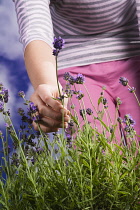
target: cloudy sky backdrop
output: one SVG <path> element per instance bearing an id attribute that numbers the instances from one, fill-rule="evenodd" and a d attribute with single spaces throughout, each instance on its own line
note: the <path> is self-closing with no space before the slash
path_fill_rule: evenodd
<path id="1" fill-rule="evenodd" d="M 27 100 L 32 92 L 32 88 L 28 78 L 24 64 L 23 55 L 22 45 L 19 41 L 18 27 L 17 22 L 15 10 L 13 1 L 11 0 L 0 0 L 0 83 L 4 83 L 3 84 L 9 91 L 10 98 L 9 99 L 8 107 L 10 110 L 13 122 L 16 127 L 19 123 L 19 119 L 20 119 L 17 114 L 17 110 L 18 108 L 23 106 L 22 102 L 24 102 L 18 96 L 18 92 L 21 90 L 25 92 Z M 0 131 L 1 129 L 4 133 L 4 125 L 5 127 L 1 114 L 0 116 Z"/>

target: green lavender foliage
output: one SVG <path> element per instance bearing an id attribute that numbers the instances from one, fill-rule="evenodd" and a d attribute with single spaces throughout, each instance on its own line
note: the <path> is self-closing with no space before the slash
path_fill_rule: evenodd
<path id="1" fill-rule="evenodd" d="M 123 138 L 121 143 L 117 144 L 115 135 L 116 123 L 111 125 L 114 131 L 110 130 L 110 126 L 105 124 L 102 120 L 102 116 L 106 110 L 106 101 L 102 93 L 97 104 L 101 105 L 103 100 L 103 111 L 99 113 L 97 120 L 100 122 L 104 132 L 99 132 L 98 129 L 94 128 L 87 122 L 85 113 L 82 120 L 86 120 L 82 130 L 80 127 L 76 117 L 71 116 L 77 127 L 72 139 L 71 145 L 68 141 L 68 136 L 65 136 L 63 131 L 61 134 L 55 133 L 52 141 L 47 134 L 41 132 L 38 134 L 33 130 L 31 125 L 32 121 L 32 114 L 37 124 L 39 118 L 35 117 L 36 107 L 31 103 L 25 99 L 25 103 L 28 107 L 28 116 L 25 116 L 24 111 L 20 109 L 19 111 L 22 118 L 22 124 L 18 133 L 15 129 L 10 117 L 9 113 L 3 105 L 1 105 L 1 111 L 6 123 L 6 138 L 0 131 L 0 136 L 3 143 L 3 148 L 4 154 L 1 163 L 0 195 L 0 209 L 5 210 L 93 210 L 140 210 L 140 147 L 138 142 L 134 137 L 135 133 L 134 130 L 128 135 L 129 141 L 128 145 L 123 145 Z M 8 141 L 10 137 L 14 144 L 14 150 L 9 155 L 8 148 Z M 133 127 L 134 122 L 128 114 L 126 120 L 127 126 Z M 6 179 L 3 178 L 2 173 L 6 173 Z M 88 108 L 88 114 L 93 114 Z M 118 110 L 120 103 L 120 99 L 117 108 Z M 80 81 L 83 78 L 79 75 Z M 25 97 L 22 92 L 22 97 Z"/>
<path id="2" fill-rule="evenodd" d="M 10 164 L 6 166 L 3 170 L 8 171 L 8 175 L 6 180 L 1 179 L 0 184 L 0 192 L 1 196 L 0 201 L 1 205 L 1 209 L 18 210 L 26 209 L 37 210 L 76 210 L 97 209 L 132 210 L 138 210 L 140 206 L 140 169 L 139 165 L 140 155 L 140 151 L 135 142 L 132 142 L 131 147 L 129 148 L 112 143 L 108 143 L 102 134 L 97 134 L 88 124 L 84 126 L 84 131 L 79 131 L 78 135 L 73 143 L 73 147 L 69 148 L 67 147 L 65 138 L 60 134 L 55 135 L 53 142 L 49 142 L 49 139 L 44 136 L 42 141 L 46 142 L 50 149 L 44 145 L 42 154 L 36 154 L 36 160 L 33 165 L 30 160 L 28 162 L 24 150 L 19 140 L 19 148 L 18 148 L 20 163 L 18 167 Z"/>

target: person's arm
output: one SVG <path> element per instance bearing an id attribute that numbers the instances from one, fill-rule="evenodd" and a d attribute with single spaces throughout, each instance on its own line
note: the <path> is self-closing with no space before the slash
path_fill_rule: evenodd
<path id="1" fill-rule="evenodd" d="M 41 127 L 45 132 L 52 132 L 57 130 L 57 128 L 62 127 L 62 116 L 61 111 L 63 107 L 59 101 L 52 99 L 59 96 L 56 78 L 55 62 L 55 58 L 52 54 L 53 31 L 52 26 L 49 8 L 49 0 L 41 0 L 36 1 L 32 0 L 25 1 L 21 0 L 15 0 L 15 5 L 20 35 L 20 40 L 24 47 L 24 53 L 25 63 L 30 80 L 35 90 L 31 97 L 31 101 L 32 101 L 38 106 L 39 112 L 42 116 Z M 65 108 L 65 122 L 68 122 L 69 118 L 67 114 L 68 112 Z M 36 130 L 38 125 L 34 124 Z"/>
<path id="2" fill-rule="evenodd" d="M 56 68 L 55 57 L 52 53 L 52 50 L 50 46 L 46 43 L 42 41 L 38 40 L 37 40 L 29 43 L 26 48 L 24 54 L 26 68 L 30 79 L 32 84 L 35 90 L 40 84 L 44 84 L 57 85 L 56 80 Z"/>
<path id="3" fill-rule="evenodd" d="M 55 58 L 52 54 L 52 49 L 45 42 L 41 41 L 32 41 L 32 42 L 28 44 L 25 50 L 25 63 L 28 74 L 32 84 L 35 90 L 31 97 L 31 101 L 33 101 L 38 107 L 40 115 L 41 113 L 42 119 L 42 123 L 41 128 L 46 132 L 52 132 L 57 130 L 57 128 L 62 127 L 62 113 L 63 107 L 60 102 L 57 101 L 53 99 L 53 97 L 55 98 L 59 96 L 58 92 L 58 88 L 57 84 L 56 75 Z M 64 113 L 65 111 L 65 126 L 67 125 L 66 123 L 69 119 L 68 112 L 65 108 Z M 34 122 L 34 126 L 37 130 L 37 126 Z M 65 105 L 66 107 L 66 102 Z"/>

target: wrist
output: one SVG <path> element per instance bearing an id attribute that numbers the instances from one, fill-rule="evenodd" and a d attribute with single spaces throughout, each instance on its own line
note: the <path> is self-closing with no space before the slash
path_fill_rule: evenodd
<path id="1" fill-rule="evenodd" d="M 56 72 L 55 66 L 50 62 L 45 62 L 43 63 L 37 65 L 39 66 L 35 66 L 34 69 L 33 68 L 32 71 L 30 67 L 30 72 L 28 69 L 27 71 L 31 82 L 35 90 L 39 85 L 43 84 L 56 85 L 57 85 L 57 81 Z"/>

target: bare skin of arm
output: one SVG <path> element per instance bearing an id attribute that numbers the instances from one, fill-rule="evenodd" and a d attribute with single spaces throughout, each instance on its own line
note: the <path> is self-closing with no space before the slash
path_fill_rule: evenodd
<path id="1" fill-rule="evenodd" d="M 54 132 L 58 130 L 58 128 L 64 127 L 62 125 L 62 113 L 64 113 L 64 124 L 66 128 L 67 124 L 68 120 L 69 122 L 69 116 L 70 112 L 67 109 L 67 101 L 64 102 L 64 109 L 62 104 L 58 101 L 53 99 L 59 96 L 58 88 L 57 84 L 56 73 L 55 56 L 53 55 L 52 54 L 52 50 L 48 44 L 42 41 L 36 40 L 31 42 L 27 45 L 27 46 L 25 50 L 24 56 L 26 68 L 31 82 L 34 88 L 34 92 L 31 96 L 30 100 L 38 107 L 39 113 L 41 116 L 41 120 L 40 125 L 41 129 L 45 132 Z M 38 131 L 38 127 L 36 123 L 33 123 L 34 128 Z M 61 86 L 60 84 L 60 88 L 62 88 Z"/>

